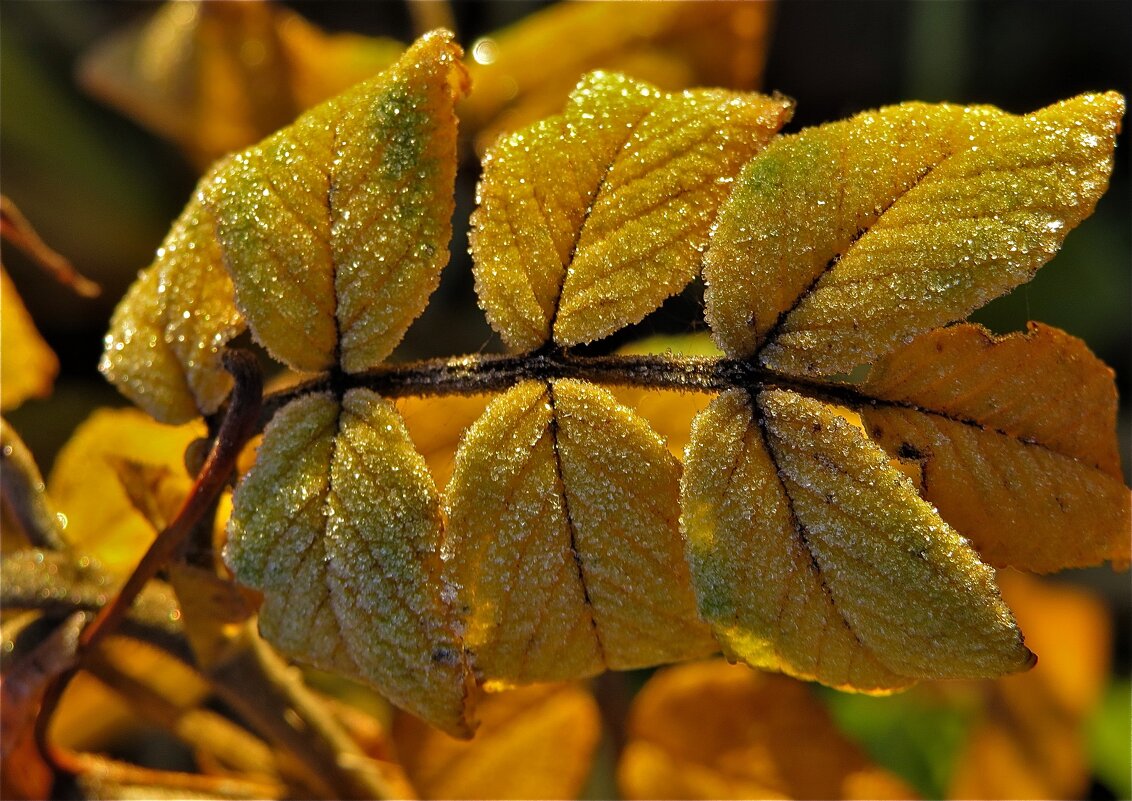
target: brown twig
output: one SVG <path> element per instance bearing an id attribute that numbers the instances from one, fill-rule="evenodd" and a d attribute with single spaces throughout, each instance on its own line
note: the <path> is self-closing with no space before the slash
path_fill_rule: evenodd
<path id="1" fill-rule="evenodd" d="M 255 357 L 247 352 L 232 350 L 225 353 L 224 366 L 235 377 L 235 385 L 214 445 L 186 500 L 175 518 L 156 538 L 113 601 L 103 608 L 83 633 L 79 646 L 84 650 L 94 646 L 113 630 L 127 612 L 140 591 L 173 556 L 183 544 L 198 522 L 213 505 L 232 473 L 240 451 L 253 434 L 258 421 L 262 392 L 262 378 Z"/>
<path id="2" fill-rule="evenodd" d="M 0 236 L 16 245 L 40 267 L 58 282 L 83 297 L 90 298 L 97 297 L 101 292 L 100 286 L 77 272 L 70 261 L 44 243 L 29 222 L 10 199 L 0 194 Z"/>
<path id="3" fill-rule="evenodd" d="M 213 504 L 234 469 L 237 455 L 256 429 L 262 397 L 262 377 L 255 357 L 247 352 L 232 350 L 224 355 L 224 366 L 234 377 L 235 385 L 214 445 L 186 500 L 174 520 L 157 537 L 115 598 L 100 609 L 94 620 L 83 631 L 78 640 L 78 662 L 118 627 L 145 586 L 176 553 L 198 521 Z M 67 685 L 77 671 L 69 670 L 48 685 L 36 722 L 36 738 L 43 756 L 61 773 L 73 774 L 79 771 L 73 755 L 52 745 L 48 736 L 48 725 Z"/>

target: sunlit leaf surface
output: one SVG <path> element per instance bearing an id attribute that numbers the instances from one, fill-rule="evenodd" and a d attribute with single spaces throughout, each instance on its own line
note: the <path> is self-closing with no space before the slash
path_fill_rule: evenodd
<path id="1" fill-rule="evenodd" d="M 163 498 L 164 509 L 174 508 L 189 490 L 192 481 L 183 464 L 185 450 L 194 440 L 205 435 L 205 426 L 199 422 L 174 427 L 154 422 L 149 416 L 132 409 L 103 409 L 95 412 L 78 428 L 60 452 L 48 479 L 48 489 L 56 506 L 68 519 L 62 535 L 77 551 L 97 558 L 110 573 L 119 574 L 133 567 L 156 534 L 154 525 L 132 500 L 118 467 L 127 462 L 149 477 L 160 476 L 160 485 L 151 488 L 155 498 Z"/>
<path id="2" fill-rule="evenodd" d="M 914 678 L 993 676 L 1027 668 L 1034 662 L 995 586 L 992 571 L 980 562 L 968 544 L 916 495 L 915 488 L 861 432 L 822 403 L 791 392 L 770 389 L 759 394 L 754 404 L 738 389 L 722 395 L 696 419 L 682 486 L 683 519 L 700 610 L 732 656 L 756 666 L 768 667 L 840 687 L 870 691 L 898 688 Z"/>
<path id="3" fill-rule="evenodd" d="M 234 288 L 223 264 L 223 254 L 216 240 L 215 219 L 202 205 L 198 191 L 212 179 L 207 175 L 163 242 L 152 264 L 142 272 L 114 311 L 98 369 L 131 400 L 162 422 L 181 423 L 216 410 L 229 392 L 233 380 L 220 364 L 221 348 L 245 329 L 245 320 L 235 306 Z"/>
<path id="4" fill-rule="evenodd" d="M 217 237 L 236 287 L 237 302 L 257 338 L 279 359 L 300 371 L 321 371 L 339 364 L 348 373 L 372 367 L 388 356 L 427 301 L 448 258 L 455 166 L 454 100 L 466 90 L 458 49 L 447 34 L 439 32 L 420 39 L 390 70 L 304 114 L 297 122 L 223 164 L 203 189 L 205 207 L 215 216 Z"/>
<path id="5" fill-rule="evenodd" d="M 589 692 L 578 686 L 537 685 L 485 696 L 478 708 L 480 723 L 473 741 L 456 740 L 406 714 L 397 714 L 393 726 L 393 738 L 400 763 L 422 799 L 523 799 L 527 798 L 576 799 L 590 770 L 601 732 L 601 716 L 596 702 Z"/>
<path id="6" fill-rule="evenodd" d="M 845 798 L 911 798 L 915 793 L 899 779 L 873 764 L 838 729 L 807 686 L 789 678 L 752 671 L 715 661 L 673 667 L 656 674 L 635 698 L 628 723 L 628 742 L 618 766 L 618 783 L 626 799 L 669 798 L 697 799 L 752 798 L 816 799 Z"/>
<path id="7" fill-rule="evenodd" d="M 340 403 L 330 395 L 308 395 L 284 407 L 269 424 L 255 465 L 237 488 L 225 559 L 241 582 L 265 592 L 258 626 L 267 640 L 287 654 L 309 664 L 353 676 L 376 686 L 388 698 L 453 734 L 466 736 L 470 730 L 465 708 L 467 670 L 439 584 L 441 519 L 436 489 L 397 412 L 388 401 L 367 390 L 351 390 Z"/>
<path id="8" fill-rule="evenodd" d="M 447 495 L 449 528 L 445 545 L 445 578 L 453 587 L 464 622 L 464 641 L 480 679 L 504 684 L 583 677 L 610 668 L 625 669 L 702 655 L 716 647 L 697 617 L 678 527 L 678 463 L 639 417 L 617 404 L 607 392 L 582 381 L 522 382 L 492 404 L 463 440 Z"/>
<path id="9" fill-rule="evenodd" d="M 29 398 L 44 397 L 50 394 L 58 367 L 58 359 L 40 335 L 6 271 L 0 268 L 0 375 L 0 411 L 15 408 Z"/>
<path id="10" fill-rule="evenodd" d="M 598 72 L 584 77 L 568 100 L 565 112 L 500 140 L 486 155 L 471 238 L 478 295 L 490 321 L 513 349 L 531 349 L 551 339 L 566 346 L 599 339 L 647 315 L 696 276 L 709 227 L 733 177 L 747 159 L 760 150 L 788 118 L 793 104 L 782 98 L 702 89 L 671 95 L 617 74 Z"/>
<path id="11" fill-rule="evenodd" d="M 1068 231 L 1089 214 L 1108 184 L 1115 135 L 1125 106 L 1120 94 L 1083 95 L 1025 116 L 1012 116 L 991 108 L 912 104 L 890 107 L 780 139 L 745 167 L 715 227 L 706 263 L 708 319 L 721 346 L 732 355 L 755 356 L 766 366 L 796 374 L 829 374 L 847 371 L 895 348 L 911 336 L 957 319 L 1030 278 L 1056 252 Z"/>
<path id="12" fill-rule="evenodd" d="M 861 412 L 872 436 L 895 456 L 920 465 L 923 493 L 949 523 L 973 542 L 983 558 L 992 564 L 1042 572 L 1097 564 L 1106 560 L 1126 565 L 1130 558 L 1130 497 L 1122 479 L 1115 437 L 1117 399 L 1112 372 L 1090 352 L 1083 342 L 1055 329 L 1033 323 L 1028 333 L 996 338 L 977 326 L 963 325 L 931 332 L 877 362 L 862 388 L 867 394 L 890 403 L 863 406 Z"/>

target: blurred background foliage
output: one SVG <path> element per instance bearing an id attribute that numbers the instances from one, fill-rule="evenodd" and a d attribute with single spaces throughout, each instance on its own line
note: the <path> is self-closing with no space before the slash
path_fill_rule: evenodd
<path id="1" fill-rule="evenodd" d="M 3 261 L 43 334 L 60 359 L 61 371 L 51 398 L 26 403 L 8 416 L 47 471 L 63 442 L 96 407 L 125 405 L 95 368 L 110 313 L 139 268 L 145 266 L 187 198 L 209 154 L 207 145 L 150 119 L 146 127 L 85 92 L 77 78 L 83 60 L 101 41 L 158 13 L 157 3 L 0 0 L 0 182 L 48 243 L 104 288 L 95 301 L 61 291 L 16 250 L 5 246 Z M 767 32 L 757 20 L 741 31 L 722 24 L 648 50 L 612 52 L 607 65 L 674 87 L 685 82 L 756 85 L 791 96 L 799 103 L 789 130 L 845 117 L 864 109 L 911 99 L 991 104 L 1022 113 L 1083 91 L 1113 89 L 1132 96 L 1132 14 L 1127 3 L 1098 0 L 868 0 L 808 0 L 778 4 Z M 1043 320 L 1081 337 L 1118 372 L 1124 466 L 1128 469 L 1132 436 L 1128 401 L 1132 394 L 1132 201 L 1127 126 L 1119 141 L 1113 185 L 1093 216 L 1069 236 L 1061 253 L 1028 284 L 977 313 L 976 319 L 996 331 L 1021 330 L 1029 319 Z M 834 718 L 869 754 L 927 795 L 945 795 L 990 689 L 969 693 L 953 689 L 874 699 L 821 692 Z M 383 41 L 350 40 L 329 66 L 342 75 L 383 58 L 432 22 L 449 17 L 469 53 L 487 62 L 495 58 L 496 32 L 554 4 L 516 0 L 469 0 L 451 5 L 319 0 L 285 5 L 318 28 L 291 30 L 305 49 L 322 33 L 351 32 Z M 1101 704 L 1074 712 L 1087 747 L 1092 797 L 1128 797 L 1130 632 L 1132 617 L 1128 577 L 1105 568 L 1061 574 L 1056 581 L 1084 586 L 1103 600 L 1114 640 L 1108 680 L 1094 682 Z M 474 302 L 465 231 L 478 171 L 475 153 L 492 131 L 509 122 L 486 105 L 466 111 L 482 138 L 469 137 L 460 173 L 452 259 L 436 297 L 397 353 L 402 359 L 501 349 Z M 703 329 L 700 292 L 695 287 L 605 345 L 614 347 L 643 336 Z M 262 91 L 254 116 L 271 129 L 287 122 L 323 86 L 281 87 L 256 78 L 253 70 L 247 86 Z M 517 75 L 571 63 L 571 50 L 586 48 L 571 31 L 550 29 L 527 64 L 511 64 Z M 612 765 L 601 757 L 589 791 L 598 796 L 613 793 Z M 621 707 L 646 676 L 629 675 L 613 684 Z M 564 94 L 577 75 L 556 75 Z M 679 58 L 667 59 L 664 47 L 684 47 Z M 320 59 L 337 52 L 322 41 Z M 271 55 L 258 51 L 249 57 L 258 64 Z M 542 100 L 550 114 L 559 101 Z"/>

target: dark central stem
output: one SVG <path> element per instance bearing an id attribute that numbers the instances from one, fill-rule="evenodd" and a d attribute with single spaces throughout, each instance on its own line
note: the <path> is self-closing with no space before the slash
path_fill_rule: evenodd
<path id="1" fill-rule="evenodd" d="M 845 405 L 858 406 L 871 400 L 849 384 L 785 375 L 742 359 L 664 355 L 623 355 L 581 356 L 564 351 L 546 349 L 525 354 L 469 356 L 386 365 L 361 373 L 322 376 L 265 397 L 262 423 L 290 400 L 312 392 L 338 393 L 355 388 L 367 388 L 387 397 L 474 394 L 503 391 L 524 380 L 580 379 L 601 385 L 648 387 L 653 389 L 716 393 L 735 388 L 754 390 L 770 387 L 791 389 Z"/>

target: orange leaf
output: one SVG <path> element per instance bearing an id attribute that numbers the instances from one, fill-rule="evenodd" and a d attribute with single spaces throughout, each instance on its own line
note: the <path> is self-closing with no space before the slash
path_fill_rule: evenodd
<path id="1" fill-rule="evenodd" d="M 591 694 L 579 686 L 538 685 L 486 696 L 479 706 L 480 725 L 473 741 L 456 740 L 402 712 L 394 718 L 393 735 L 399 761 L 422 799 L 534 798 L 575 799 L 587 777 L 601 731 L 600 712 Z"/>
<path id="2" fill-rule="evenodd" d="M 301 111 L 382 70 L 394 61 L 404 47 L 398 42 L 348 34 L 328 35 L 293 12 L 268 2 L 213 2 L 167 2 L 146 22 L 113 35 L 88 54 L 81 65 L 80 79 L 87 90 L 179 145 L 201 168 L 231 151 L 241 149 L 291 121 Z"/>
<path id="3" fill-rule="evenodd" d="M 871 763 L 860 750 L 837 730 L 825 709 L 805 685 L 793 680 L 715 661 L 672 667 L 656 674 L 634 700 L 628 724 L 628 742 L 618 766 L 618 783 L 624 796 L 630 799 L 667 798 L 778 798 L 801 799 L 858 798 L 912 798 L 914 792 L 899 779 Z"/>
<path id="4" fill-rule="evenodd" d="M 984 559 L 993 564 L 1040 572 L 1098 564 L 1106 559 L 1123 566 L 1132 558 L 1130 496 L 1123 484 L 1114 434 L 1117 402 L 1112 372 L 1081 341 L 1048 326 L 1032 324 L 1028 333 L 997 338 L 977 326 L 960 325 L 926 334 L 877 362 L 861 390 L 882 402 L 860 409 L 871 434 L 894 456 L 919 463 L 923 472 L 922 492 L 959 531 L 974 542 Z"/>
<path id="5" fill-rule="evenodd" d="M 948 793 L 949 798 L 1017 799 L 1032 798 L 1070 799 L 1083 797 L 1088 788 L 1090 773 L 1084 746 L 1083 723 L 1098 702 L 1109 670 L 1112 629 L 1104 604 L 1093 595 L 1071 585 L 1059 585 L 1004 571 L 999 577 L 1003 592 L 1042 658 L 1034 670 L 1024 675 L 1000 679 L 986 687 L 984 714 L 971 735 L 958 761 Z"/>
<path id="6" fill-rule="evenodd" d="M 508 133 L 556 112 L 574 86 L 576 76 L 595 69 L 616 70 L 652 83 L 671 92 L 691 86 L 724 86 L 736 89 L 756 89 L 760 82 L 772 4 L 768 2 L 669 2 L 659 3 L 613 2 L 596 3 L 562 2 L 530 15 L 511 26 L 481 39 L 471 45 L 469 69 L 475 90 L 460 107 L 461 119 L 478 132 L 477 149 L 482 152 L 502 133 Z"/>
<path id="7" fill-rule="evenodd" d="M 109 573 L 122 573 L 131 569 L 154 538 L 156 531 L 153 524 L 134 504 L 114 466 L 124 461 L 143 468 L 148 480 L 155 479 L 153 499 L 165 498 L 161 504 L 167 513 L 188 491 L 191 481 L 183 465 L 183 456 L 189 444 L 206 433 L 200 422 L 176 427 L 161 425 L 135 409 L 103 409 L 95 412 L 78 428 L 60 452 L 48 479 L 48 489 L 57 506 L 68 518 L 63 536 L 77 551 L 98 558 Z"/>

